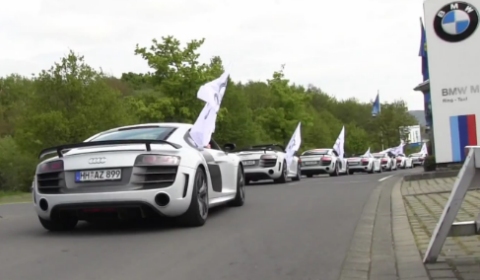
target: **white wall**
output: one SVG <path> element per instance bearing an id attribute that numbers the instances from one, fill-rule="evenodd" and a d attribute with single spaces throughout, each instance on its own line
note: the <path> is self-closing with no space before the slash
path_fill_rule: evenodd
<path id="1" fill-rule="evenodd" d="M 408 143 L 417 143 L 422 142 L 421 131 L 421 129 L 420 125 L 417 125 L 413 126 L 408 126 L 409 132 L 408 139 Z M 399 131 L 403 131 L 403 127 L 401 127 L 400 126 Z"/>
<path id="2" fill-rule="evenodd" d="M 467 129 L 465 118 L 456 116 L 477 115 L 480 110 L 480 50 L 480 26 L 478 26 L 471 36 L 459 42 L 448 42 L 435 32 L 435 18 L 439 24 L 436 29 L 441 31 L 454 30 L 451 25 L 445 29 L 441 25 L 443 16 L 451 10 L 458 10 L 458 14 L 462 15 L 468 19 L 478 18 L 478 9 L 480 9 L 480 0 L 468 0 L 469 7 L 450 5 L 456 3 L 450 0 L 424 0 L 424 22 L 426 31 L 429 66 L 432 111 L 435 147 L 435 154 L 437 163 L 459 162 L 464 158 L 464 145 L 472 145 L 473 139 L 478 138 L 479 120 L 474 123 L 470 117 L 470 129 Z M 475 26 L 475 22 L 470 21 L 470 26 Z M 445 6 L 445 13 L 440 13 Z M 418 70 L 420 73 L 420 57 Z M 463 34 L 469 33 L 467 29 Z"/>

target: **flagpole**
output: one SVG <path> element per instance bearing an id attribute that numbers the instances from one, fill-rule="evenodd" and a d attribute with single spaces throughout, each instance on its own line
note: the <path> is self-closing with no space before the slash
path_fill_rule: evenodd
<path id="1" fill-rule="evenodd" d="M 380 136 L 382 151 L 384 150 L 384 142 L 383 131 L 380 131 Z M 379 109 L 379 113 L 380 115 L 381 107 L 380 109 L 381 105 L 380 98 L 379 99 L 379 103 L 378 105 Z M 379 96 L 379 89 L 377 89 L 377 96 Z"/>

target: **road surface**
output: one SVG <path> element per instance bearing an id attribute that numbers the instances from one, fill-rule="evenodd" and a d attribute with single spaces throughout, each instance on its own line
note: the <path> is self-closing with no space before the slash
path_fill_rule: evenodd
<path id="1" fill-rule="evenodd" d="M 41 228 L 31 204 L 0 205 L 0 280 L 127 280 L 142 279 L 181 280 L 287 280 L 306 280 L 310 279 L 337 280 L 357 222 L 372 190 L 379 184 L 379 180 L 393 174 L 397 176 L 406 173 L 419 172 L 420 168 L 402 171 L 386 172 L 379 174 L 363 174 L 338 177 L 303 178 L 298 182 L 291 182 L 281 185 L 268 183 L 246 186 L 246 204 L 236 209 L 223 207 L 212 211 L 206 225 L 200 228 L 175 228 L 167 225 L 159 226 L 146 225 L 131 227 L 106 226 L 96 227 L 81 223 L 73 233 L 50 233 Z M 394 180 L 387 177 L 386 182 Z"/>

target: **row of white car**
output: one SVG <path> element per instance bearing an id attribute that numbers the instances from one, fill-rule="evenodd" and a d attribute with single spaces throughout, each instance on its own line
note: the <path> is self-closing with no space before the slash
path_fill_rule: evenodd
<path id="1" fill-rule="evenodd" d="M 340 158 L 335 150 L 330 148 L 316 149 L 306 151 L 299 156 L 295 156 L 293 161 L 288 169 L 285 159 L 285 148 L 277 144 L 265 144 L 252 146 L 237 152 L 242 161 L 245 172 L 245 179 L 247 184 L 253 181 L 266 180 L 273 180 L 277 183 L 285 183 L 288 177 L 297 182 L 304 175 L 309 178 L 315 175 L 326 174 L 334 176 L 353 174 L 356 172 L 378 173 L 400 169 L 412 168 L 423 164 L 424 156 L 420 154 L 413 154 L 408 157 L 403 154 L 395 156 L 388 153 L 378 153 L 346 158 Z"/>
<path id="2" fill-rule="evenodd" d="M 190 136 L 191 124 L 177 123 L 149 123 L 114 128 L 94 135 L 82 142 L 62 145 L 45 149 L 40 152 L 39 157 L 42 161 L 38 164 L 32 184 L 32 192 L 34 208 L 43 227 L 50 231 L 61 231 L 74 229 L 79 221 L 96 222 L 106 218 L 125 219 L 144 218 L 161 216 L 173 218 L 185 226 L 201 226 L 206 222 L 210 208 L 224 204 L 235 207 L 243 206 L 245 199 L 244 184 L 252 181 L 271 179 L 279 183 L 285 183 L 289 177 L 298 181 L 303 174 L 309 177 L 318 174 L 329 174 L 333 176 L 361 171 L 374 172 L 381 166 L 388 170 L 399 167 L 407 167 L 417 162 L 396 158 L 398 165 L 388 156 L 359 158 L 361 164 L 355 165 L 353 159 L 340 159 L 334 149 L 313 149 L 295 157 L 289 166 L 286 161 L 285 148 L 280 145 L 271 144 L 253 146 L 237 151 L 235 144 L 225 144 L 222 149 L 212 138 L 208 148 L 198 148 Z"/>

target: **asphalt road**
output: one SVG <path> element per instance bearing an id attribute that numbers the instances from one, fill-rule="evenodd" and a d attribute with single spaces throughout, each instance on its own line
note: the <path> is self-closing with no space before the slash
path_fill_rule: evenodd
<path id="1" fill-rule="evenodd" d="M 49 233 L 42 228 L 30 204 L 0 205 L 0 280 L 131 280 L 135 279 L 192 280 L 282 280 L 286 279 L 303 280 L 314 279 L 337 280 L 357 222 L 372 190 L 380 183 L 379 179 L 392 175 L 398 176 L 405 173 L 419 172 L 419 168 L 412 170 L 385 172 L 381 174 L 363 174 L 338 177 L 303 178 L 300 182 L 291 182 L 281 185 L 267 183 L 247 186 L 245 206 L 238 208 L 220 208 L 213 211 L 204 227 L 190 229 L 176 228 L 166 225 L 159 226 L 145 225 L 130 227 L 106 226 L 100 228 L 81 223 L 73 233 Z"/>

